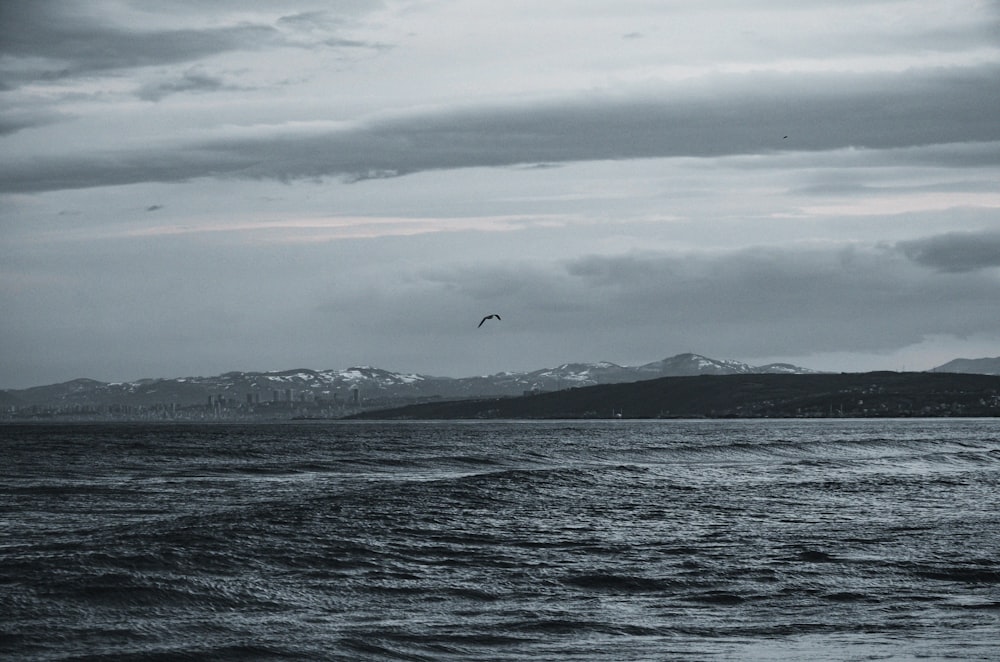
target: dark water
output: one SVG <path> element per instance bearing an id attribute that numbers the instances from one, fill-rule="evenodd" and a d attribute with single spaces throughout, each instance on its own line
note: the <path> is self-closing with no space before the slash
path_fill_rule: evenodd
<path id="1" fill-rule="evenodd" d="M 1000 659 L 1000 420 L 866 421 L 347 423 L 238 426 L 0 427 L 0 657 L 19 660 L 115 659 L 700 660 Z"/>

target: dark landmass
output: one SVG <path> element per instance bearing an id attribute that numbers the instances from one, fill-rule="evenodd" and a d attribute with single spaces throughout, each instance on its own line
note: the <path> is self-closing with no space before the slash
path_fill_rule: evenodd
<path id="1" fill-rule="evenodd" d="M 356 419 L 478 419 L 501 418 L 523 419 L 636 418 L 883 417 L 1000 417 L 1000 376 L 972 374 L 871 372 L 831 374 L 756 374 L 671 377 L 621 384 L 599 385 L 525 396 L 430 403 L 359 413 L 350 417 Z"/>

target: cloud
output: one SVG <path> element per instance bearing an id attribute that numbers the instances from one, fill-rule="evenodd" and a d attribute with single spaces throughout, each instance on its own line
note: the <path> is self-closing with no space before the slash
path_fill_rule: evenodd
<path id="1" fill-rule="evenodd" d="M 380 286 L 372 274 L 358 274 L 357 281 L 367 283 L 363 297 L 350 301 L 345 294 L 325 307 L 332 320 L 360 307 L 362 300 L 380 313 L 374 316 L 352 313 L 353 334 L 374 347 L 390 344 L 390 338 L 406 337 L 415 353 L 433 357 L 445 346 L 458 353 L 475 351 L 474 339 L 466 339 L 453 328 L 469 310 L 498 312 L 503 316 L 505 345 L 495 349 L 536 367 L 555 360 L 589 360 L 642 361 L 687 350 L 722 357 L 805 356 L 827 352 L 877 353 L 917 344 L 931 337 L 994 337 L 1000 325 L 1000 310 L 996 305 L 996 279 L 985 272 L 943 273 L 923 269 L 889 247 L 867 244 L 832 243 L 776 246 L 718 251 L 656 252 L 585 256 L 556 263 L 535 261 L 443 265 L 394 275 L 399 284 Z"/>
<path id="2" fill-rule="evenodd" d="M 275 46 L 381 49 L 386 45 L 339 37 L 329 32 L 343 23 L 338 14 L 316 11 L 275 18 L 273 26 L 263 19 L 256 23 L 238 22 L 225 14 L 218 15 L 210 27 L 202 27 L 206 14 L 216 11 L 242 13 L 246 4 L 234 4 L 231 8 L 215 2 L 210 8 L 198 3 L 194 16 L 203 23 L 181 28 L 140 28 L 129 24 L 128 19 L 100 14 L 100 5 L 84 5 L 47 0 L 8 0 L 0 4 L 0 53 L 6 60 L 0 70 L 6 80 L 0 84 L 0 89 L 13 89 L 28 82 L 57 80 L 139 68 L 193 62 L 212 56 L 235 51 L 256 51 Z M 194 89 L 208 89 L 209 77 L 187 75 L 176 90 L 168 84 L 147 86 L 139 93 L 142 99 L 157 100 L 166 94 Z M 163 20 L 158 11 L 176 11 L 181 20 L 190 21 L 191 11 L 173 3 L 165 7 L 149 6 L 134 9 L 148 12 L 142 24 L 155 24 Z M 332 7 L 347 16 L 373 10 L 381 3 L 342 2 Z"/>
<path id="3" fill-rule="evenodd" d="M 335 7 L 336 13 L 326 10 L 306 11 L 281 17 L 275 22 L 278 28 L 287 30 L 294 34 L 306 36 L 328 46 L 356 48 L 382 48 L 382 45 L 364 41 L 344 38 L 330 35 L 335 33 L 349 23 L 349 17 L 353 14 L 374 11 L 383 4 L 378 2 L 360 2 L 356 3 L 341 3 Z"/>
<path id="4" fill-rule="evenodd" d="M 895 247 L 916 263 L 947 273 L 963 273 L 992 268 L 1000 267 L 1000 231 L 986 231 L 982 232 L 955 232 L 909 241 L 899 242 Z"/>
<path id="5" fill-rule="evenodd" d="M 104 21 L 78 13 L 81 8 L 50 0 L 9 0 L 0 12 L 0 54 L 16 59 L 42 59 L 48 63 L 38 72 L 37 65 L 18 71 L 16 64 L 7 66 L 14 70 L 14 79 L 61 78 L 106 71 L 193 61 L 211 55 L 239 49 L 256 50 L 263 43 L 273 42 L 280 34 L 273 27 L 261 25 L 241 25 L 198 29 L 134 30 L 113 26 Z"/>
<path id="6" fill-rule="evenodd" d="M 168 148 L 155 155 L 125 152 L 40 158 L 32 162 L 0 165 L 0 192 L 35 191 L 102 186 L 151 181 L 177 181 L 212 176 L 289 180 L 339 176 L 352 180 L 408 174 L 427 170 L 666 157 L 709 157 L 864 148 L 880 150 L 1000 141 L 1000 124 L 996 121 L 992 101 L 1000 97 L 1000 66 L 985 66 L 961 71 L 928 71 L 898 75 L 736 75 L 713 77 L 668 90 L 627 95 L 576 95 L 548 101 L 419 111 L 308 131 L 277 128 L 255 136 L 247 133 Z"/>
<path id="7" fill-rule="evenodd" d="M 35 113 L 30 113 L 25 110 L 21 110 L 0 114 L 0 136 L 11 135 L 22 130 L 41 127 L 57 123 L 66 119 L 62 114 L 44 111 Z"/>
<path id="8" fill-rule="evenodd" d="M 203 73 L 192 69 L 185 72 L 178 78 L 171 79 L 145 85 L 137 92 L 137 96 L 141 99 L 149 101 L 158 101 L 169 95 L 190 92 L 213 92 L 221 90 L 227 90 L 240 89 L 228 85 L 220 78 Z"/>

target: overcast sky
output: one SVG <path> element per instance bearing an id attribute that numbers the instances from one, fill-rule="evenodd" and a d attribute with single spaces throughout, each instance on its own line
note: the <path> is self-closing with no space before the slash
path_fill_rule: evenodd
<path id="1" fill-rule="evenodd" d="M 780 360 L 827 371 L 925 370 L 957 357 L 1000 356 L 1000 3 L 995 0 L 298 0 L 267 2 L 180 0 L 3 1 L 0 14 L 0 388 L 19 388 L 85 377 L 109 381 L 216 374 L 231 370 L 326 369 L 365 364 L 402 372 L 463 377 L 600 359 L 633 366 L 687 351 L 757 364 Z M 476 328 L 488 312 L 503 317 Z"/>

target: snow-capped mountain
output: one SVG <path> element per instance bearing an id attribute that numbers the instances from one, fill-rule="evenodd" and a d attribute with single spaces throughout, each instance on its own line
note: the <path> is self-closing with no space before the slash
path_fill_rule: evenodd
<path id="1" fill-rule="evenodd" d="M 721 360 L 711 359 L 697 354 L 685 353 L 637 367 L 640 373 L 661 376 L 691 376 L 705 374 L 717 375 L 732 374 L 746 374 L 757 372 L 756 368 L 748 364 L 732 360 Z"/>
<path id="2" fill-rule="evenodd" d="M 293 407 L 298 403 L 309 404 L 326 403 L 335 406 L 384 406 L 428 399 L 518 395 L 592 385 L 628 382 L 672 376 L 766 373 L 810 373 L 815 371 L 784 364 L 756 367 L 736 361 L 721 361 L 694 354 L 682 354 L 636 367 L 621 366 L 610 362 L 573 363 L 527 372 L 506 372 L 476 377 L 452 378 L 393 372 L 369 366 L 358 366 L 340 370 L 322 370 L 300 369 L 269 372 L 229 372 L 218 376 L 165 379 L 144 379 L 133 382 L 107 383 L 86 379 L 2 393 L 4 407 L 97 407 L 119 405 L 147 407 L 167 405 L 188 406 L 222 402 L 227 406 L 244 405 L 251 407 L 262 405 Z"/>
<path id="3" fill-rule="evenodd" d="M 608 362 L 592 363 L 572 363 L 526 373 L 502 373 L 488 377 L 494 382 L 515 385 L 523 390 L 560 390 L 564 388 L 602 384 L 629 382 L 671 376 L 679 376 L 774 373 L 793 374 L 807 374 L 815 371 L 788 364 L 772 364 L 764 366 L 754 366 L 734 360 L 718 360 L 691 353 L 685 353 L 635 367 L 623 366 Z"/>
<path id="4" fill-rule="evenodd" d="M 75 405 L 96 406 L 120 403 L 142 406 L 164 403 L 175 403 L 182 406 L 208 403 L 210 398 L 252 403 L 267 402 L 314 402 L 318 400 L 350 402 L 355 390 L 369 398 L 394 396 L 402 390 L 414 397 L 437 394 L 436 378 L 419 375 L 392 372 L 368 366 L 359 366 L 341 370 L 318 370 L 304 369 L 270 372 L 231 372 L 209 377 L 189 377 L 170 379 L 144 379 L 133 382 L 106 383 L 88 379 L 79 379 L 64 383 L 8 392 L 20 405 Z"/>
<path id="5" fill-rule="evenodd" d="M 718 360 L 691 353 L 684 353 L 655 362 L 640 366 L 636 369 L 642 373 L 658 376 L 685 376 L 708 375 L 751 374 L 816 374 L 816 371 L 785 363 L 775 363 L 762 366 L 755 366 L 735 360 Z"/>

